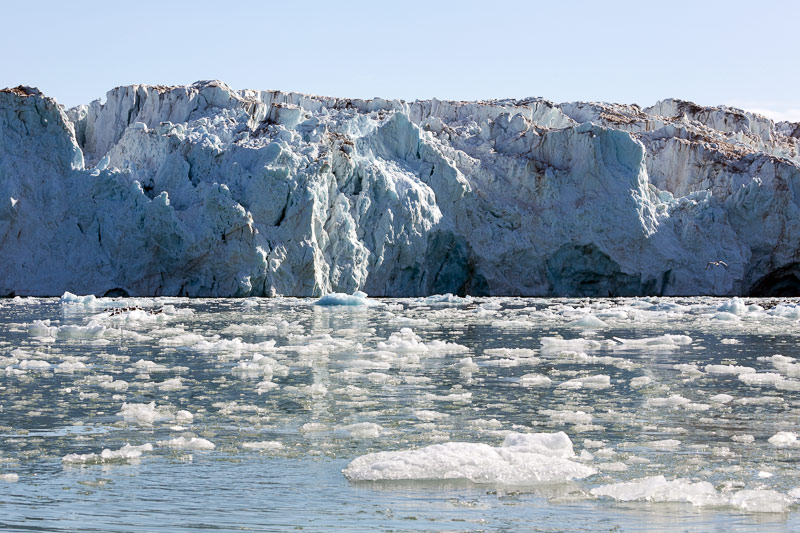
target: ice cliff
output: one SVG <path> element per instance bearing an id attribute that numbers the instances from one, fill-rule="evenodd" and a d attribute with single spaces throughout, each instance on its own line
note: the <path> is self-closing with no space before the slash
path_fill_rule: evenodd
<path id="1" fill-rule="evenodd" d="M 740 110 L 667 99 L 651 107 L 597 103 L 555 104 L 544 99 L 498 100 L 484 102 L 357 100 L 268 91 L 234 90 L 218 81 L 175 87 L 137 85 L 115 88 L 101 101 L 67 110 L 35 89 L 22 86 L 0 92 L 0 294 L 59 295 L 68 290 L 75 293 L 190 296 L 309 295 L 362 290 L 372 295 L 403 296 L 448 292 L 497 295 L 800 294 L 800 124 L 780 123 Z"/>

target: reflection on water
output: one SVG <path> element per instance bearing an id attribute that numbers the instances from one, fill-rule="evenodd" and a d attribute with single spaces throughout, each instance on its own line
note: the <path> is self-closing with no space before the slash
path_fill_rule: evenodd
<path id="1" fill-rule="evenodd" d="M 621 528 L 797 529 L 795 503 L 800 485 L 796 436 L 800 422 L 800 367 L 796 342 L 800 312 L 791 301 L 695 299 L 560 300 L 447 298 L 380 300 L 378 306 L 320 307 L 305 299 L 190 300 L 186 299 L 69 299 L 11 299 L 0 302 L 0 369 L 0 493 L 2 497 L 1 529 L 29 530 L 279 529 L 287 527 L 414 530 L 530 529 L 575 531 Z M 415 450 L 440 443 L 465 442 L 500 446 L 508 434 L 564 431 L 572 441 L 575 462 L 592 468 L 596 475 L 544 485 L 526 481 L 513 487 L 491 476 L 495 463 L 483 465 L 488 480 L 465 481 L 464 464 L 434 480 L 348 481 L 341 472 L 352 460 L 374 452 Z M 634 489 L 621 483 L 644 481 Z M 426 459 L 439 466 L 433 452 Z"/>

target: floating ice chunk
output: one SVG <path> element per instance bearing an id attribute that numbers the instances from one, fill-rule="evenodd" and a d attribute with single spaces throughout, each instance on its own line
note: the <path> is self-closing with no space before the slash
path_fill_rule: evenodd
<path id="1" fill-rule="evenodd" d="M 796 304 L 779 304 L 769 311 L 770 315 L 776 316 L 792 320 L 800 319 L 800 305 Z"/>
<path id="2" fill-rule="evenodd" d="M 153 450 L 153 446 L 148 443 L 142 445 L 134 446 L 127 444 L 122 447 L 118 450 L 105 449 L 99 454 L 95 453 L 81 454 L 68 454 L 62 458 L 62 463 L 67 464 L 97 464 L 113 462 L 129 461 L 138 459 L 142 456 L 143 452 L 149 452 Z"/>
<path id="3" fill-rule="evenodd" d="M 548 387 L 552 385 L 552 381 L 549 377 L 540 374 L 530 373 L 531 374 L 526 374 L 520 377 L 520 385 L 524 387 Z"/>
<path id="4" fill-rule="evenodd" d="M 731 374 L 735 375 L 755 373 L 756 369 L 751 367 L 734 365 L 706 365 L 703 370 L 708 374 Z"/>
<path id="5" fill-rule="evenodd" d="M 673 365 L 673 369 L 678 370 L 684 375 L 689 376 L 690 379 L 695 379 L 705 374 L 698 368 L 697 364 L 689 363 L 682 363 Z"/>
<path id="6" fill-rule="evenodd" d="M 735 493 L 729 497 L 728 503 L 732 506 L 746 512 L 757 513 L 784 513 L 788 511 L 791 503 L 790 498 L 774 490 L 742 490 Z"/>
<path id="7" fill-rule="evenodd" d="M 241 445 L 245 448 L 257 450 L 262 451 L 275 451 L 279 450 L 283 448 L 283 444 L 278 441 L 258 441 L 256 442 L 246 442 Z"/>
<path id="8" fill-rule="evenodd" d="M 770 478 L 774 476 L 774 474 L 770 472 L 761 470 L 757 473 L 757 477 L 765 479 Z"/>
<path id="9" fill-rule="evenodd" d="M 366 439 L 379 437 L 384 431 L 383 427 L 375 423 L 367 422 L 362 422 L 335 428 L 335 433 L 340 436 L 356 439 Z"/>
<path id="10" fill-rule="evenodd" d="M 558 385 L 558 388 L 575 389 L 603 389 L 611 387 L 610 376 L 606 375 L 597 375 L 593 376 L 589 376 L 570 379 Z"/>
<path id="11" fill-rule="evenodd" d="M 521 348 L 493 348 L 483 350 L 484 355 L 509 358 L 526 359 L 525 363 L 539 362 L 539 359 L 535 357 L 538 353 L 535 349 Z"/>
<path id="12" fill-rule="evenodd" d="M 618 462 L 611 462 L 597 463 L 595 466 L 602 471 L 616 472 L 620 472 L 627 471 L 629 467 L 625 463 L 616 461 Z"/>
<path id="13" fill-rule="evenodd" d="M 447 294 L 431 295 L 421 300 L 426 305 L 438 306 L 449 305 L 465 305 L 471 303 L 473 299 L 469 296 L 463 297 L 456 296 L 450 293 L 445 293 Z"/>
<path id="14" fill-rule="evenodd" d="M 19 475 L 15 473 L 8 473 L 4 474 L 0 474 L 0 481 L 11 483 L 14 483 L 19 481 Z"/>
<path id="15" fill-rule="evenodd" d="M 648 406 L 653 407 L 670 407 L 674 408 L 685 405 L 691 403 L 691 400 L 688 399 L 679 395 L 672 395 L 667 398 L 649 398 L 646 402 Z"/>
<path id="16" fill-rule="evenodd" d="M 746 444 L 752 444 L 755 440 L 755 436 L 748 434 L 743 434 L 741 435 L 735 435 L 730 438 L 735 442 Z"/>
<path id="17" fill-rule="evenodd" d="M 180 377 L 176 377 L 174 378 L 168 379 L 162 382 L 157 385 L 158 389 L 162 391 L 177 391 L 183 388 L 182 381 Z"/>
<path id="18" fill-rule="evenodd" d="M 676 479 L 668 482 L 663 475 L 659 475 L 632 481 L 604 485 L 591 489 L 590 493 L 595 496 L 605 496 L 620 501 L 675 502 L 684 502 L 699 506 L 710 505 L 719 505 L 722 501 L 711 483 L 705 481 L 693 483 L 685 479 Z"/>
<path id="19" fill-rule="evenodd" d="M 738 379 L 748 385 L 755 386 L 768 386 L 770 385 L 775 386 L 784 380 L 783 376 L 777 373 L 771 373 L 746 373 L 738 375 Z"/>
<path id="20" fill-rule="evenodd" d="M 653 380 L 648 376 L 638 376 L 630 380 L 630 387 L 636 389 L 644 387 L 651 384 Z"/>
<path id="21" fill-rule="evenodd" d="M 621 350 L 641 349 L 656 350 L 672 350 L 677 349 L 681 346 L 690 345 L 693 341 L 691 337 L 684 335 L 665 334 L 661 336 L 637 339 L 626 339 L 613 337 L 619 344 L 614 346 L 614 349 Z"/>
<path id="22" fill-rule="evenodd" d="M 681 441 L 674 439 L 665 439 L 661 440 L 644 442 L 643 444 L 648 447 L 656 449 L 668 449 L 675 448 L 681 445 Z"/>
<path id="23" fill-rule="evenodd" d="M 175 415 L 175 421 L 181 424 L 185 424 L 193 422 L 194 415 L 188 411 L 184 410 L 178 410 Z"/>
<path id="24" fill-rule="evenodd" d="M 571 460 L 574 456 L 571 440 L 563 433 L 522 435 L 513 433 L 507 436 L 502 446 L 494 447 L 485 444 L 458 442 L 438 444 L 415 450 L 371 453 L 353 460 L 342 472 L 349 480 L 468 480 L 475 483 L 487 483 L 521 485 L 560 482 L 584 478 L 597 473 L 596 469 Z"/>
<path id="25" fill-rule="evenodd" d="M 141 425 L 150 426 L 157 422 L 171 420 L 175 417 L 163 409 L 157 409 L 154 401 L 147 404 L 124 403 L 118 415 L 122 417 L 124 421 Z"/>
<path id="26" fill-rule="evenodd" d="M 140 359 L 132 365 L 136 370 L 147 374 L 154 373 L 165 372 L 169 370 L 166 366 L 148 360 Z"/>
<path id="27" fill-rule="evenodd" d="M 379 302 L 369 300 L 367 294 L 361 291 L 357 291 L 350 295 L 343 293 L 332 293 L 324 296 L 317 301 L 314 305 L 323 306 L 370 306 L 379 305 Z"/>
<path id="28" fill-rule="evenodd" d="M 93 339 L 102 338 L 108 329 L 101 324 L 95 321 L 91 321 L 86 326 L 72 325 L 65 325 L 58 327 L 57 333 L 58 337 L 78 339 Z"/>
<path id="29" fill-rule="evenodd" d="M 36 337 L 56 337 L 58 333 L 58 327 L 54 326 L 51 326 L 51 322 L 48 318 L 47 320 L 34 320 L 32 324 L 28 326 L 27 331 L 29 336 Z"/>
<path id="30" fill-rule="evenodd" d="M 720 393 L 711 397 L 709 401 L 720 404 L 725 404 L 730 402 L 735 398 L 732 396 L 724 393 Z"/>
<path id="31" fill-rule="evenodd" d="M 459 360 L 459 361 L 456 365 L 459 371 L 462 376 L 470 376 L 479 370 L 479 366 L 475 363 L 471 357 L 467 357 Z"/>
<path id="32" fill-rule="evenodd" d="M 201 335 L 193 333 L 186 333 L 171 336 L 169 337 L 163 337 L 159 339 L 158 344 L 163 347 L 192 346 L 207 340 L 206 338 Z"/>
<path id="33" fill-rule="evenodd" d="M 735 315 L 743 315 L 747 313 L 748 309 L 743 300 L 739 297 L 735 297 L 730 300 L 717 307 L 717 312 L 718 311 Z"/>
<path id="34" fill-rule="evenodd" d="M 583 329 L 589 330 L 593 330 L 607 328 L 608 324 L 602 320 L 593 315 L 589 314 L 578 319 L 568 323 L 567 326 Z"/>
<path id="35" fill-rule="evenodd" d="M 103 389 L 115 391 L 119 392 L 126 391 L 129 387 L 129 383 L 124 380 L 115 380 L 110 376 L 101 376 L 106 379 L 98 380 L 98 385 Z"/>
<path id="36" fill-rule="evenodd" d="M 246 352 L 272 351 L 277 341 L 271 340 L 258 343 L 248 343 L 237 337 L 233 339 L 223 339 L 210 341 L 205 339 L 195 344 L 191 345 L 191 349 L 201 352 L 208 353 L 219 353 L 226 354 L 230 356 L 236 356 Z"/>
<path id="37" fill-rule="evenodd" d="M 422 342 L 420 337 L 413 332 L 410 328 L 403 328 L 398 332 L 392 333 L 387 341 L 378 342 L 378 349 L 398 353 L 430 353 L 432 352 L 441 354 L 448 353 L 457 353 L 469 350 L 464 346 L 437 340 L 434 340 L 426 344 Z"/>
<path id="38" fill-rule="evenodd" d="M 414 412 L 414 416 L 421 421 L 426 422 L 430 422 L 447 418 L 451 415 L 448 414 L 429 410 L 418 410 Z"/>
<path id="39" fill-rule="evenodd" d="M 667 480 L 660 475 L 627 482 L 605 485 L 591 489 L 590 493 L 595 496 L 605 496 L 620 501 L 639 501 L 669 503 L 689 503 L 696 506 L 733 507 L 750 513 L 782 513 L 788 510 L 791 498 L 772 490 L 743 490 L 730 494 L 719 494 L 709 482 L 703 481 L 694 483 L 685 479 Z"/>
<path id="40" fill-rule="evenodd" d="M 565 351 L 582 352 L 596 350 L 609 347 L 615 344 L 610 341 L 601 342 L 589 339 L 565 339 L 558 337 L 542 337 L 540 340 L 543 354 L 550 354 Z"/>
<path id="41" fill-rule="evenodd" d="M 97 299 L 93 294 L 82 296 L 75 295 L 69 292 L 65 292 L 60 299 L 60 304 L 67 304 L 76 305 L 91 306 L 95 305 Z"/>
<path id="42" fill-rule="evenodd" d="M 172 449 L 191 450 L 211 450 L 215 449 L 215 444 L 206 439 L 198 437 L 192 437 L 188 438 L 184 437 L 179 437 L 168 440 L 156 442 L 160 446 L 168 447 Z"/>
<path id="43" fill-rule="evenodd" d="M 539 411 L 539 413 L 549 417 L 552 422 L 559 423 L 582 424 L 589 424 L 592 422 L 593 418 L 591 414 L 580 410 L 572 411 L 574 410 L 560 410 L 544 409 Z"/>
<path id="44" fill-rule="evenodd" d="M 26 359 L 19 362 L 19 368 L 23 370 L 27 370 L 44 371 L 50 370 L 52 366 L 49 362 L 42 360 L 31 359 Z"/>
<path id="45" fill-rule="evenodd" d="M 300 431 L 306 433 L 315 433 L 328 431 L 329 427 L 325 424 L 313 422 L 309 422 L 301 425 Z"/>
<path id="46" fill-rule="evenodd" d="M 768 439 L 768 442 L 772 445 L 778 448 L 796 447 L 800 446 L 800 441 L 798 441 L 796 433 L 782 431 L 777 433 Z"/>
<path id="47" fill-rule="evenodd" d="M 458 403 L 470 403 L 472 400 L 472 392 L 452 392 L 454 393 L 438 395 L 431 393 L 426 393 L 423 398 L 434 401 L 448 401 Z"/>
<path id="48" fill-rule="evenodd" d="M 740 340 L 733 338 L 724 338 L 720 340 L 721 345 L 722 344 L 731 345 L 735 345 L 740 344 Z"/>
<path id="49" fill-rule="evenodd" d="M 81 361 L 77 360 L 73 357 L 69 357 L 55 367 L 55 372 L 60 373 L 68 373 L 70 374 L 79 371 L 87 370 L 90 367 Z"/>

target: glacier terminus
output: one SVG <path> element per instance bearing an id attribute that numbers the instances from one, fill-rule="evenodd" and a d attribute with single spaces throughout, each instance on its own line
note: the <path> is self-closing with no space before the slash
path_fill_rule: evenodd
<path id="1" fill-rule="evenodd" d="M 780 296 L 800 294 L 800 123 L 776 122 L 759 115 L 723 106 L 706 108 L 681 100 L 663 100 L 651 107 L 585 102 L 556 104 L 541 98 L 471 102 L 332 98 L 274 91 L 234 90 L 220 81 L 203 81 L 187 86 L 133 85 L 112 89 L 102 101 L 67 109 L 32 87 L 0 90 L 0 294 L 52 296 L 64 293 L 145 296 L 314 296 L 361 291 L 373 296 L 414 296 L 436 294 L 538 296 L 735 295 Z"/>

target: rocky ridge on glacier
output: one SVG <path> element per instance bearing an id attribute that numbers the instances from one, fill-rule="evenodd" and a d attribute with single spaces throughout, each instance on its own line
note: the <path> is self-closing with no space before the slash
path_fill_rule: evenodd
<path id="1" fill-rule="evenodd" d="M 138 85 L 115 88 L 101 101 L 66 110 L 37 90 L 25 86 L 0 91 L 0 294 L 58 295 L 64 293 L 213 296 L 280 295 L 306 296 L 361 290 L 378 297 L 444 293 L 553 296 L 562 295 L 800 294 L 800 126 L 725 107 L 702 107 L 680 100 L 664 100 L 651 107 L 584 102 L 556 104 L 540 98 L 478 102 L 367 100 L 322 97 L 274 91 L 235 91 L 219 81 L 175 87 Z"/>

